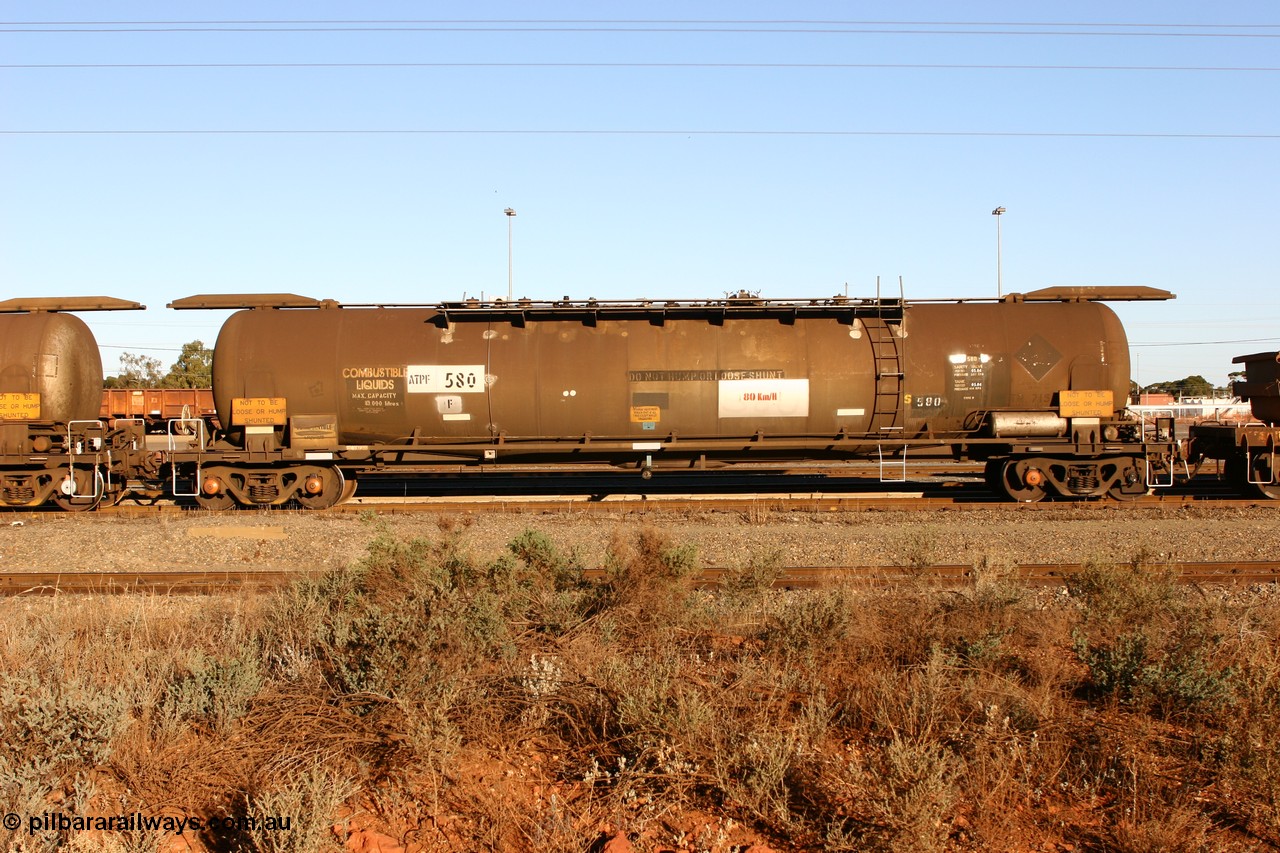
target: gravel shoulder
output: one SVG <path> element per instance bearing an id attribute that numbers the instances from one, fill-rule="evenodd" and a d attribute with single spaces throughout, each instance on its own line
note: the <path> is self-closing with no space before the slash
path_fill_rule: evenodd
<path id="1" fill-rule="evenodd" d="M 587 565 L 599 565 L 615 535 L 631 539 L 644 528 L 653 528 L 677 543 L 694 543 L 705 566 L 732 567 L 769 559 L 787 566 L 868 565 L 1080 563 L 1090 560 L 1271 560 L 1280 555 L 1280 506 L 1222 509 L 1195 507 L 1102 510 L 1065 507 L 1034 511 L 1019 507 L 935 512 L 862 511 L 821 512 L 735 511 L 617 513 L 613 514 L 488 512 L 446 514 L 258 512 L 165 514 L 152 517 L 25 515 L 21 519 L 0 517 L 0 571 L 150 571 L 217 568 L 314 570 L 336 568 L 360 559 L 372 539 L 385 533 L 398 539 L 455 537 L 477 559 L 494 560 L 523 530 L 538 530 L 566 551 L 576 551 Z"/>

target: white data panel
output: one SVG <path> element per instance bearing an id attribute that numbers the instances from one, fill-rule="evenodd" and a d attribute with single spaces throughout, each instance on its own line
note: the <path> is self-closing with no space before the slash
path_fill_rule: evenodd
<path id="1" fill-rule="evenodd" d="M 449 394 L 482 393 L 486 390 L 485 365 L 409 365 L 406 369 L 407 393 L 440 393 Z"/>
<path id="2" fill-rule="evenodd" d="M 809 412 L 809 379 L 744 379 L 744 380 L 719 380 L 719 393 L 718 418 L 730 418 L 808 417 Z"/>

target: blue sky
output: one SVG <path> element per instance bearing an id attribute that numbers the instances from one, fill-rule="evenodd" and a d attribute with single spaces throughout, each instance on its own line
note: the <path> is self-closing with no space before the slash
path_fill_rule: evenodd
<path id="1" fill-rule="evenodd" d="M 166 310 L 173 298 L 204 292 L 290 292 L 354 303 L 419 303 L 507 293 L 507 224 L 512 225 L 514 291 L 535 298 L 710 298 L 743 288 L 778 299 L 874 293 L 876 285 L 917 298 L 994 296 L 997 274 L 995 206 L 1003 206 L 1001 267 L 1005 293 L 1056 285 L 1147 285 L 1176 292 L 1176 302 L 1120 304 L 1142 383 L 1199 374 L 1224 383 L 1232 356 L 1279 347 L 1280 15 L 1272 2 L 609 2 L 88 2 L 0 2 L 0 280 L 7 295 L 110 295 L 146 303 L 146 313 L 87 315 L 110 373 L 124 350 L 172 361 L 184 341 L 213 341 L 224 314 Z"/>

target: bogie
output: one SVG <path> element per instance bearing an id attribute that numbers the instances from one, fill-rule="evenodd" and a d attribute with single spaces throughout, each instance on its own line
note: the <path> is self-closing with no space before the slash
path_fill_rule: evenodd
<path id="1" fill-rule="evenodd" d="M 992 459 L 987 462 L 984 475 L 987 485 L 1009 499 L 1019 502 L 1037 502 L 1051 495 L 1066 498 L 1095 498 L 1108 497 L 1119 500 L 1135 500 L 1151 493 L 1146 474 L 1159 463 L 1136 456 L 1084 458 L 1066 457 L 1022 457 L 1011 459 Z"/>
<path id="2" fill-rule="evenodd" d="M 312 465 L 222 465 L 202 465 L 197 478 L 195 500 L 204 509 L 219 511 L 239 506 L 283 506 L 293 501 L 303 508 L 316 510 L 329 508 L 349 498 L 355 491 L 355 480 L 348 482 L 339 467 Z"/>

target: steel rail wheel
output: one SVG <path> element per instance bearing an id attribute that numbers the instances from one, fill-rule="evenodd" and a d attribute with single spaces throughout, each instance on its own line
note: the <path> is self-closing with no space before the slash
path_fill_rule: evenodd
<path id="1" fill-rule="evenodd" d="M 61 478 L 58 488 L 53 492 L 52 498 L 55 504 L 64 511 L 73 512 L 87 511 L 96 508 L 102 500 L 105 485 L 101 473 L 96 468 L 81 467 L 68 470 L 63 468 L 58 473 Z"/>
<path id="2" fill-rule="evenodd" d="M 347 495 L 347 483 L 340 469 L 336 467 L 321 467 L 317 466 L 299 469 L 299 488 L 295 498 L 302 507 L 311 510 L 320 510 L 329 508 L 341 502 Z M 354 482 L 351 489 L 354 491 Z"/>
<path id="3" fill-rule="evenodd" d="M 225 511 L 237 507 L 237 502 L 228 489 L 230 469 L 214 466 L 210 466 L 200 471 L 200 481 L 197 485 L 197 492 L 195 499 L 198 506 L 205 510 L 217 512 Z"/>
<path id="4" fill-rule="evenodd" d="M 1272 500 L 1280 500 L 1280 480 L 1272 465 L 1272 455 L 1268 450 L 1254 454 L 1250 459 L 1249 470 L 1250 475 L 1247 489 L 1262 497 Z"/>
<path id="5" fill-rule="evenodd" d="M 1152 493 L 1153 489 L 1146 484 L 1143 472 L 1140 468 L 1138 460 L 1134 459 L 1124 459 L 1118 463 L 1120 469 L 1117 473 L 1117 480 L 1107 491 L 1108 497 L 1120 501 L 1133 501 L 1138 500 Z"/>
<path id="6" fill-rule="evenodd" d="M 1048 479 L 1043 470 L 1043 461 L 1035 459 L 1008 460 L 1001 470 L 1000 485 L 1001 491 L 1013 501 L 1025 503 L 1039 502 L 1047 496 L 1047 491 L 1044 485 Z"/>

